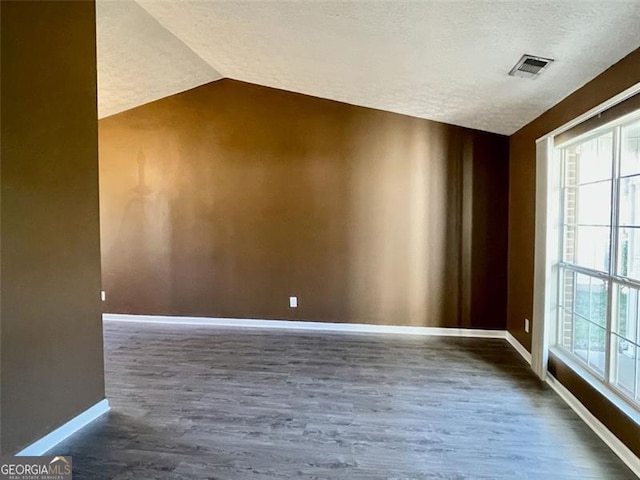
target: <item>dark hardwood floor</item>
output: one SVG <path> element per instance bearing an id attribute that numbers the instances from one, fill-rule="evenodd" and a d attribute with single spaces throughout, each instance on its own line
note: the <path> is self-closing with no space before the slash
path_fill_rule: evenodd
<path id="1" fill-rule="evenodd" d="M 524 362 L 504 340 L 428 337 L 361 335 L 222 329 L 182 326 L 140 325 L 106 322 L 105 333 L 107 394 L 113 410 L 50 452 L 73 455 L 75 480 L 203 479 L 236 480 L 288 479 L 379 479 L 398 480 L 449 479 L 597 480 L 634 479 L 634 475 L 549 388 L 540 385 Z"/>

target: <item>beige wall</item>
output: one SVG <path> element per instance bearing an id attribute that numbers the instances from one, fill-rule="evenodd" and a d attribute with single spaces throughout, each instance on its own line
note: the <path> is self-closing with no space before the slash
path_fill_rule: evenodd
<path id="1" fill-rule="evenodd" d="M 221 80 L 99 121 L 103 278 L 109 312 L 122 313 L 306 320 L 400 325 L 505 328 L 506 294 L 507 138 L 457 127 L 228 80 Z M 288 296 L 299 296 L 299 309 L 288 308 Z"/>
<path id="2" fill-rule="evenodd" d="M 535 140 L 572 120 L 640 81 L 640 49 L 638 49 L 510 137 L 509 207 L 508 292 L 508 329 L 527 349 L 531 350 L 531 336 L 524 331 L 524 318 L 532 319 L 533 297 L 534 242 L 536 153 Z M 581 388 L 573 392 L 597 417 L 622 439 L 640 438 L 640 428 L 622 415 L 609 402 L 604 402 L 597 392 L 580 384 Z M 560 380 L 569 387 L 579 384 L 571 370 L 557 365 L 559 360 L 553 359 L 552 365 Z M 635 452 L 640 454 L 640 445 L 634 443 Z M 608 408 L 601 408 L 604 403 Z"/>
<path id="3" fill-rule="evenodd" d="M 1 24 L 2 72 L 0 204 L 1 228 L 1 381 L 2 454 L 15 453 L 104 398 L 103 353 L 101 327 L 97 136 L 95 34 L 95 7 L 93 2 L 3 2 Z"/>

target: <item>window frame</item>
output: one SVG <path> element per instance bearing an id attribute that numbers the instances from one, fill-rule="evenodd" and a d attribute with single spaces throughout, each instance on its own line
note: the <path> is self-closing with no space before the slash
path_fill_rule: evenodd
<path id="1" fill-rule="evenodd" d="M 619 257 L 620 253 L 619 230 L 624 226 L 620 224 L 621 180 L 629 176 L 621 177 L 622 145 L 622 129 L 640 120 L 640 109 L 614 121 L 554 146 L 553 162 L 560 162 L 555 168 L 560 176 L 560 193 L 555 200 L 560 203 L 559 210 L 558 238 L 557 287 L 556 303 L 555 340 L 551 349 L 559 349 L 618 395 L 628 402 L 634 408 L 640 411 L 640 386 L 637 378 L 639 373 L 634 369 L 634 377 L 635 390 L 630 394 L 617 385 L 615 365 L 617 359 L 614 350 L 614 342 L 624 339 L 614 325 L 614 312 L 619 306 L 619 299 L 614 297 L 621 287 L 625 287 L 640 290 L 640 282 L 619 273 Z M 612 161 L 610 177 L 587 183 L 611 182 L 610 193 L 609 232 L 608 264 L 605 271 L 569 262 L 565 259 L 567 235 L 565 226 L 570 225 L 566 218 L 566 189 L 571 188 L 579 189 L 583 185 L 576 178 L 576 184 L 568 186 L 566 169 L 568 149 L 602 137 L 611 133 L 612 143 Z M 576 279 L 579 274 L 604 283 L 606 290 L 606 318 L 604 326 L 604 363 L 602 372 L 598 371 L 590 361 L 591 324 L 598 324 L 591 318 L 586 318 L 572 306 L 571 311 L 567 310 L 562 297 L 562 277 L 567 272 L 571 272 Z M 563 344 L 562 338 L 564 325 L 563 314 L 570 314 L 572 331 L 575 336 L 576 316 L 583 318 L 589 326 L 586 359 L 575 352 L 575 339 L 570 348 Z M 637 321 L 635 325 L 635 343 L 631 342 L 634 349 L 638 349 L 639 334 Z M 575 280 L 573 299 L 577 298 L 576 288 L 577 280 Z M 576 231 L 580 225 L 576 219 L 575 227 Z M 576 206 L 576 216 L 580 215 Z M 590 303 L 593 297 L 589 294 Z"/>
<path id="2" fill-rule="evenodd" d="M 620 253 L 619 230 L 623 227 L 620 223 L 621 181 L 624 177 L 620 176 L 622 156 L 622 129 L 640 120 L 640 109 L 609 123 L 557 145 L 552 145 L 553 153 L 551 157 L 552 169 L 559 178 L 555 182 L 559 187 L 554 199 L 549 199 L 558 203 L 557 242 L 558 247 L 556 267 L 555 316 L 554 340 L 551 345 L 553 351 L 560 350 L 563 357 L 570 357 L 572 361 L 578 364 L 592 376 L 627 402 L 633 408 L 640 412 L 640 386 L 637 378 L 639 373 L 634 369 L 635 391 L 630 394 L 617 385 L 614 365 L 618 360 L 614 351 L 614 342 L 620 341 L 621 336 L 614 326 L 614 311 L 618 306 L 618 300 L 613 297 L 623 287 L 640 290 L 640 282 L 619 273 L 619 257 Z M 608 263 L 605 271 L 570 262 L 565 259 L 567 235 L 566 228 L 570 224 L 566 218 L 566 189 L 571 188 L 579 189 L 582 185 L 577 178 L 575 185 L 567 185 L 567 157 L 568 149 L 602 137 L 610 133 L 612 138 L 612 162 L 610 175 L 603 179 L 585 183 L 585 185 L 601 182 L 611 182 L 610 192 L 609 231 Z M 593 323 L 600 328 L 592 318 L 587 318 L 577 312 L 574 305 L 569 312 L 562 297 L 563 276 L 569 271 L 575 277 L 582 275 L 598 281 L 602 281 L 606 289 L 606 317 L 604 325 L 604 364 L 601 373 L 590 360 L 591 331 Z M 572 331 L 575 336 L 577 316 L 585 319 L 588 327 L 586 359 L 575 352 L 575 339 L 571 343 L 571 349 L 564 345 L 562 339 L 565 322 L 561 317 L 565 314 L 570 314 Z M 635 342 L 632 347 L 638 350 L 639 325 L 636 321 Z M 574 227 L 576 236 L 580 224 L 577 217 Z M 576 216 L 579 217 L 579 211 L 576 206 Z M 578 298 L 574 289 L 573 298 Z M 589 293 L 590 303 L 593 297 Z"/>
<path id="3" fill-rule="evenodd" d="M 550 350 L 560 360 L 627 415 L 631 420 L 640 425 L 640 410 L 635 402 L 630 402 L 628 398 L 596 376 L 572 355 L 566 354 L 563 348 L 556 348 L 558 307 L 558 293 L 560 240 L 558 202 L 560 172 L 557 169 L 561 162 L 554 161 L 555 149 L 554 138 L 640 93 L 640 83 L 636 83 L 619 94 L 550 132 L 536 139 L 535 235 L 531 362 L 532 368 L 541 380 L 547 380 L 551 385 L 556 383 L 549 373 L 548 366 Z M 565 146 L 571 143 L 611 128 L 614 123 L 626 123 L 640 113 L 636 111 L 572 139 L 558 146 Z M 606 372 L 611 371 L 608 364 Z"/>

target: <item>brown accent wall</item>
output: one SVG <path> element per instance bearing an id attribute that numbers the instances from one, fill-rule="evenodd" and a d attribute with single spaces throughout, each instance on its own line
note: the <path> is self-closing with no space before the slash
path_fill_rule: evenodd
<path id="1" fill-rule="evenodd" d="M 539 138 L 611 98 L 640 81 L 640 49 L 633 52 L 510 137 L 509 200 L 508 298 L 508 329 L 527 350 L 531 350 L 531 335 L 524 332 L 524 318 L 532 319 L 533 301 L 534 245 L 536 154 L 535 141 Z"/>
<path id="2" fill-rule="evenodd" d="M 527 350 L 531 350 L 531 335 L 524 332 L 524 318 L 532 319 L 533 299 L 536 151 L 535 140 L 541 137 L 609 99 L 640 81 L 640 49 L 633 52 L 510 137 L 509 198 L 508 296 L 508 330 Z M 630 438 L 628 431 L 638 432 L 638 428 L 595 390 L 579 383 L 575 374 L 561 364 L 560 360 L 554 358 L 551 365 L 558 374 L 558 379 L 598 418 L 623 440 Z M 636 442 L 634 450 L 637 454 L 639 448 Z"/>
<path id="3" fill-rule="evenodd" d="M 97 145 L 95 7 L 93 2 L 3 2 L 1 23 L 2 67 L 0 204 L 1 242 L 1 381 L 2 454 L 13 454 L 104 398 L 103 352 L 101 327 L 98 176 Z"/>
<path id="4" fill-rule="evenodd" d="M 106 311 L 120 313 L 279 319 L 505 329 L 508 156 L 506 137 L 229 80 L 221 80 L 99 121 L 103 281 L 107 294 Z M 298 309 L 288 308 L 288 296 L 299 296 Z"/>

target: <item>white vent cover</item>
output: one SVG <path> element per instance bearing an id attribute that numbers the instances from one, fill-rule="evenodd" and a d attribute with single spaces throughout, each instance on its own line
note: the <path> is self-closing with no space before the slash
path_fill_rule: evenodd
<path id="1" fill-rule="evenodd" d="M 548 65 L 555 60 L 552 59 L 534 56 L 525 54 L 521 58 L 511 70 L 509 73 L 510 76 L 515 76 L 523 78 L 528 78 L 535 79 Z"/>

